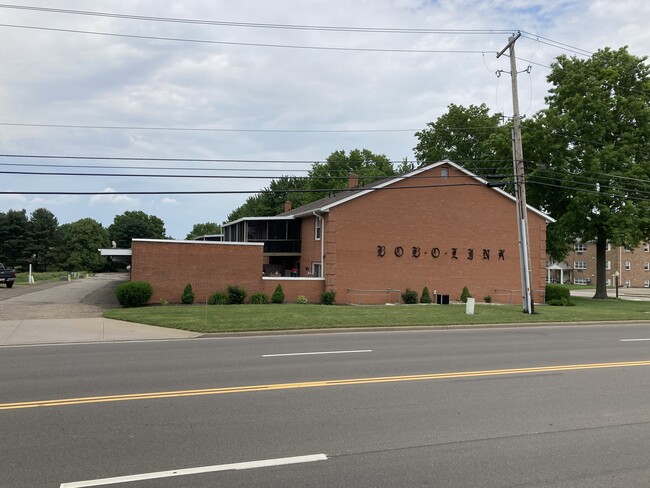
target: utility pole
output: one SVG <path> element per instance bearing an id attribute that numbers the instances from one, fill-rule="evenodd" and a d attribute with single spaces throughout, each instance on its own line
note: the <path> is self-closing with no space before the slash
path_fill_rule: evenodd
<path id="1" fill-rule="evenodd" d="M 530 314 L 534 313 L 534 308 L 531 291 L 531 281 L 527 210 L 524 173 L 524 166 L 521 130 L 521 120 L 519 109 L 515 47 L 516 40 L 521 36 L 520 32 L 509 38 L 508 43 L 504 49 L 497 54 L 497 59 L 508 49 L 510 59 L 513 108 L 513 160 L 515 179 L 515 191 L 517 206 L 517 213 L 522 291 L 523 312 Z"/>

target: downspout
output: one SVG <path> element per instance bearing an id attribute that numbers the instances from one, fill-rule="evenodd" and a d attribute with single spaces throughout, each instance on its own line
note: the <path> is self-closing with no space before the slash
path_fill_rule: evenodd
<path id="1" fill-rule="evenodd" d="M 324 257 L 325 247 L 324 249 L 325 243 L 325 222 L 322 216 L 322 212 L 316 213 L 319 211 L 313 211 L 312 213 L 316 218 L 320 219 L 321 235 L 321 270 L 323 280 L 325 276 L 325 268 Z"/>

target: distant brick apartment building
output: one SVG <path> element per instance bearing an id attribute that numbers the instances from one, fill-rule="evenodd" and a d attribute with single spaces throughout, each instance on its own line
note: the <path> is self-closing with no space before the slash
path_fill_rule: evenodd
<path id="1" fill-rule="evenodd" d="M 642 287 L 650 288 L 650 243 L 646 242 L 631 250 L 620 247 L 614 247 L 608 244 L 606 254 L 607 286 L 615 286 L 614 277 L 619 272 L 619 286 L 638 288 Z M 549 265 L 547 275 L 547 281 L 580 284 L 596 284 L 596 244 L 592 242 L 576 242 L 562 265 Z"/>
<path id="2" fill-rule="evenodd" d="M 336 302 L 361 304 L 398 302 L 400 293 L 409 288 L 420 293 L 425 286 L 433 293 L 450 296 L 451 300 L 458 300 L 465 285 L 479 302 L 489 295 L 494 302 L 515 303 L 521 300 L 521 282 L 516 204 L 513 197 L 500 189 L 488 187 L 487 182 L 450 161 L 441 161 L 399 177 L 395 177 L 360 188 L 354 186 L 335 195 L 295 209 L 288 204 L 285 212 L 277 216 L 244 218 L 225 224 L 223 242 L 133 240 L 132 248 L 132 279 L 151 282 L 154 289 L 153 303 L 162 298 L 171 302 L 178 301 L 185 283 L 192 283 L 197 301 L 203 301 L 211 292 L 224 290 L 230 284 L 244 286 L 249 293 L 262 292 L 271 294 L 278 284 L 282 285 L 287 301 L 294 301 L 300 294 L 315 302 L 324 291 L 336 291 Z M 528 213 L 532 290 L 535 302 L 543 302 L 546 277 L 546 225 L 553 219 L 529 206 Z"/>

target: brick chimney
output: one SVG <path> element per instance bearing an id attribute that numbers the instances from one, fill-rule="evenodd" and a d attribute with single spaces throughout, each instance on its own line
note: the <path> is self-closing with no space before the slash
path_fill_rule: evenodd
<path id="1" fill-rule="evenodd" d="M 358 186 L 359 182 L 359 176 L 354 173 L 350 173 L 349 176 L 349 180 L 348 187 L 351 188 L 355 188 Z"/>
<path id="2" fill-rule="evenodd" d="M 286 200 L 284 204 L 284 212 L 288 212 L 292 210 L 292 204 L 290 200 Z"/>

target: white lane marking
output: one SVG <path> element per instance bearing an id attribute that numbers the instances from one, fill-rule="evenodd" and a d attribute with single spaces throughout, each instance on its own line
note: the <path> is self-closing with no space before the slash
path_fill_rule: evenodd
<path id="1" fill-rule="evenodd" d="M 640 338 L 636 339 L 624 339 L 618 340 L 621 342 L 635 342 L 646 341 L 650 341 L 650 338 Z"/>
<path id="2" fill-rule="evenodd" d="M 372 350 L 349 350 L 347 351 L 332 351 L 310 352 L 292 353 L 276 354 L 272 354 L 262 355 L 262 357 L 274 357 L 293 356 L 316 355 L 339 354 L 363 353 L 372 352 Z"/>
<path id="3" fill-rule="evenodd" d="M 308 455 L 255 461 L 209 466 L 148 473 L 134 475 L 65 483 L 60 484 L 60 488 L 81 488 L 110 485 L 138 481 L 165 478 L 190 475 L 213 472 L 233 470 L 241 470 L 284 465 L 322 461 L 329 459 L 325 454 L 317 454 L 313 455 Z"/>

